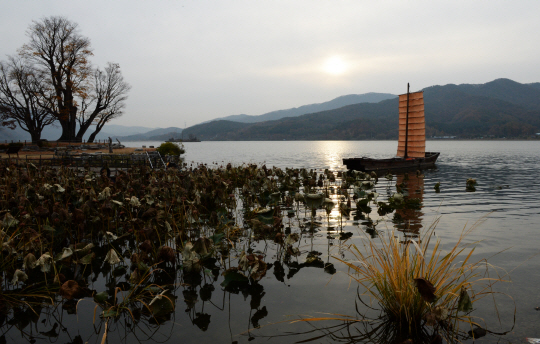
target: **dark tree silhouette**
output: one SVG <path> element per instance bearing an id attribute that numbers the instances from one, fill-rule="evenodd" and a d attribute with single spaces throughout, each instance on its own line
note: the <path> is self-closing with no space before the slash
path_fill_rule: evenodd
<path id="1" fill-rule="evenodd" d="M 68 141 L 81 141 L 85 133 L 92 125 L 100 122 L 100 114 L 113 113 L 118 114 L 123 107 L 130 87 L 123 79 L 118 64 L 109 63 L 104 71 L 92 68 L 89 59 L 92 55 L 90 40 L 79 33 L 76 24 L 63 17 L 53 16 L 36 21 L 32 24 L 27 32 L 30 41 L 20 49 L 20 55 L 27 65 L 33 69 L 35 74 L 40 76 L 46 87 L 38 95 L 42 108 L 58 120 L 62 128 L 62 133 L 59 140 Z M 80 126 L 77 132 L 77 122 Z"/>
<path id="2" fill-rule="evenodd" d="M 0 62 L 0 109 L 2 126 L 7 126 L 12 129 L 18 126 L 29 133 L 33 142 L 38 142 L 41 138 L 41 134 L 44 127 L 53 123 L 57 119 L 42 106 L 41 99 L 38 95 L 48 93 L 47 85 L 43 83 L 43 79 L 39 73 L 35 71 L 32 67 L 26 64 L 24 60 L 14 57 L 9 57 L 7 62 Z"/>

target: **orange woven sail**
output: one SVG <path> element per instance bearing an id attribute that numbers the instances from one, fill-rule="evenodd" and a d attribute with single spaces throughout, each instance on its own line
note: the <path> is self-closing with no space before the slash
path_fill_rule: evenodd
<path id="1" fill-rule="evenodd" d="M 410 158 L 421 158 L 425 157 L 425 128 L 424 107 L 423 92 L 417 92 L 413 93 L 409 93 L 408 122 L 407 157 Z M 399 135 L 397 156 L 401 157 L 405 157 L 405 147 L 407 120 L 407 94 L 399 95 Z"/>

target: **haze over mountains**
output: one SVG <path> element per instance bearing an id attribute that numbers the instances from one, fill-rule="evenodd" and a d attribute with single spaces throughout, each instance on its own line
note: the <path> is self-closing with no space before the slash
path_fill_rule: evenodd
<path id="1" fill-rule="evenodd" d="M 471 84 L 436 86 L 432 86 L 424 89 L 424 95 L 426 119 L 426 133 L 427 137 L 438 136 L 456 136 L 460 138 L 498 138 L 502 137 L 527 138 L 540 131 L 540 83 L 523 84 L 507 79 L 498 79 L 488 83 L 475 85 Z M 194 134 L 201 140 L 351 140 L 374 139 L 398 139 L 398 99 L 394 98 L 374 103 L 362 103 L 350 105 L 335 109 L 293 117 L 287 117 L 276 120 L 256 123 L 244 123 L 222 120 L 197 125 L 186 129 L 184 135 Z"/>
<path id="2" fill-rule="evenodd" d="M 385 93 L 372 93 L 360 94 L 352 94 L 339 97 L 327 102 L 302 106 L 285 110 L 280 110 L 274 111 L 258 116 L 252 116 L 243 114 L 239 115 L 233 115 L 216 119 L 212 121 L 221 120 L 225 120 L 244 123 L 254 123 L 280 119 L 286 117 L 296 117 L 301 115 L 335 109 L 352 104 L 365 103 L 376 103 L 380 101 L 397 97 L 396 95 Z"/>
<path id="3" fill-rule="evenodd" d="M 360 95 L 346 95 L 324 103 L 306 105 L 291 109 L 274 111 L 259 116 L 237 115 L 229 116 L 193 126 L 184 130 L 183 136 L 193 135 L 202 140 L 338 140 L 397 139 L 397 95 L 382 93 L 368 93 Z M 507 79 L 498 79 L 484 84 L 471 84 L 432 86 L 424 89 L 427 136 L 455 136 L 461 138 L 511 138 L 530 138 L 540 131 L 540 83 L 523 84 Z M 98 134 L 97 139 L 117 138 L 123 141 L 162 141 L 172 138 L 182 138 L 182 129 L 177 127 L 162 128 L 130 127 L 110 124 L 105 126 L 102 133 Z M 28 140 L 29 136 L 19 128 L 13 131 L 0 127 L 0 140 Z M 60 135 L 60 128 L 46 127 L 43 137 L 50 140 L 56 140 Z"/>

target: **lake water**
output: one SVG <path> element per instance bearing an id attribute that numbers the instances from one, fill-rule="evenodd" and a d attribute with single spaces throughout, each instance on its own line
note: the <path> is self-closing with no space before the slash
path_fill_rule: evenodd
<path id="1" fill-rule="evenodd" d="M 494 311 L 493 301 L 479 303 L 473 314 L 493 332 L 511 331 L 504 336 L 489 335 L 480 342 L 525 342 L 526 337 L 540 338 L 540 312 L 534 309 L 540 306 L 540 256 L 534 256 L 540 253 L 540 141 L 427 141 L 427 150 L 442 152 L 435 169 L 427 170 L 417 184 L 423 203 L 423 208 L 412 216 L 411 225 L 424 230 L 439 218 L 436 233 L 444 247 L 452 247 L 464 228 L 479 224 L 466 241 L 478 245 L 472 258 L 479 260 L 487 258 L 509 282 L 496 285 L 496 290 L 507 295 L 497 295 L 496 302 L 499 318 Z M 303 253 L 296 264 L 283 265 L 275 264 L 255 288 L 231 293 L 221 287 L 222 276 L 202 275 L 198 281 L 183 281 L 176 291 L 176 312 L 170 320 L 160 325 L 140 323 L 135 327 L 120 320 L 109 323 L 108 343 L 144 342 L 149 343 L 242 343 L 253 342 L 292 343 L 322 335 L 324 330 L 335 323 L 327 322 L 291 324 L 283 321 L 329 313 L 356 315 L 357 287 L 349 282 L 345 267 L 331 256 L 351 257 L 339 250 L 340 237 L 326 227 L 326 218 L 322 217 L 320 231 L 302 236 L 300 247 Z M 398 145 L 393 141 L 292 141 L 262 142 L 211 142 L 185 143 L 185 161 L 188 165 L 202 163 L 210 166 L 249 163 L 280 167 L 343 170 L 342 158 L 366 156 L 381 158 L 393 156 Z M 60 311 L 35 324 L 37 342 L 100 343 L 104 323 L 98 321 L 93 328 L 94 303 L 84 300 L 78 306 L 78 315 L 68 315 Z M 320 251 L 322 260 L 334 264 L 337 273 L 331 274 L 321 268 L 305 265 L 306 251 Z M 278 260 L 274 242 L 258 242 L 251 246 L 262 253 L 267 264 Z M 351 243 L 364 237 L 365 226 L 350 218 L 345 220 L 343 231 L 352 233 Z M 50 339 L 38 333 L 49 331 L 55 321 L 66 321 L 70 324 L 57 337 Z M 127 147 L 158 146 L 161 142 L 123 142 Z M 465 192 L 465 182 L 469 177 L 477 180 L 476 192 Z M 327 336 L 316 339 L 314 343 L 341 342 L 338 337 Z M 8 340 L 26 342 L 12 328 L 7 335 Z M 392 230 L 391 223 L 377 226 L 378 231 L 386 232 Z M 381 179 L 378 193 L 385 193 L 385 182 Z M 437 182 L 441 182 L 439 194 L 433 188 Z M 338 220 L 334 217 L 329 220 L 333 228 Z M 513 330 L 514 309 L 516 322 Z"/>
<path id="2" fill-rule="evenodd" d="M 422 216 L 419 220 L 426 226 L 441 216 L 436 232 L 445 245 L 452 246 L 464 227 L 483 221 L 468 238 L 471 242 L 480 241 L 475 252 L 477 259 L 490 258 L 490 263 L 509 272 L 509 283 L 503 283 L 497 288 L 513 298 L 517 310 L 515 330 L 502 338 L 523 341 L 525 337 L 540 337 L 540 312 L 534 309 L 540 306 L 539 286 L 540 282 L 540 256 L 532 257 L 540 252 L 540 141 L 441 141 L 426 142 L 426 150 L 441 152 L 436 169 L 425 172 Z M 199 163 L 223 165 L 230 162 L 234 164 L 253 163 L 281 167 L 344 170 L 342 158 L 367 156 L 381 158 L 393 156 L 397 147 L 394 141 L 256 141 L 252 142 L 208 142 L 184 143 L 186 149 L 185 160 L 188 164 Z M 266 305 L 269 314 L 261 323 L 268 323 L 285 320 L 284 315 L 302 314 L 316 316 L 316 312 L 353 314 L 356 289 L 347 291 L 348 280 L 343 274 L 335 276 L 305 272 L 296 275 L 282 284 L 271 278 L 263 283 L 266 295 L 262 299 L 261 305 Z M 513 319 L 514 303 L 508 298 L 501 297 L 497 300 L 503 325 L 496 330 L 508 330 Z M 477 310 L 474 314 L 482 318 L 492 327 L 498 326 L 498 320 L 493 317 L 493 306 Z M 478 183 L 476 192 L 466 192 L 465 183 L 468 178 L 475 178 Z M 244 337 L 234 337 L 241 329 L 229 331 L 215 330 L 218 337 L 226 333 L 233 335 L 232 340 L 244 341 Z M 219 312 L 215 312 L 208 333 L 214 325 L 218 327 Z M 441 182 L 441 192 L 436 194 L 432 188 L 436 182 Z M 322 234 L 316 244 L 327 246 L 327 240 Z M 240 301 L 236 307 L 250 309 L 246 299 L 244 306 Z M 285 326 L 278 326 L 281 331 L 295 331 Z M 310 296 L 311 289 L 325 292 Z M 482 338 L 484 342 L 491 340 L 496 341 L 501 338 Z M 207 333 L 193 333 L 202 339 Z M 294 342 L 299 338 L 291 338 L 284 341 Z M 159 146 L 159 142 L 143 144 Z M 270 325 L 270 333 L 277 330 Z M 142 145 L 134 142 L 126 145 Z M 249 321 L 245 313 L 245 325 Z M 355 234 L 361 229 L 357 225 Z"/>

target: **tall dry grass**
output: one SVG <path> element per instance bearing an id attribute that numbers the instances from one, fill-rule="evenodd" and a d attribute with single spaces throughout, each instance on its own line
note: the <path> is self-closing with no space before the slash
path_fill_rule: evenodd
<path id="1" fill-rule="evenodd" d="M 353 262 L 335 257 L 348 266 L 350 277 L 360 285 L 371 299 L 380 305 L 384 317 L 394 324 L 399 331 L 404 332 L 405 338 L 425 333 L 425 326 L 433 326 L 435 333 L 442 332 L 448 341 L 452 341 L 460 330 L 460 325 L 467 330 L 480 325 L 476 323 L 471 315 L 474 303 L 486 296 L 493 294 L 493 284 L 504 280 L 499 276 L 492 278 L 488 276 L 491 268 L 486 259 L 472 260 L 477 242 L 466 243 L 465 239 L 478 226 L 480 222 L 468 228 L 464 228 L 454 246 L 447 251 L 442 249 L 440 239 L 435 238 L 434 233 L 438 220 L 417 240 L 409 239 L 401 242 L 394 231 L 379 236 L 379 240 L 374 240 L 366 237 L 359 246 L 352 244 L 347 247 L 357 260 Z"/>

